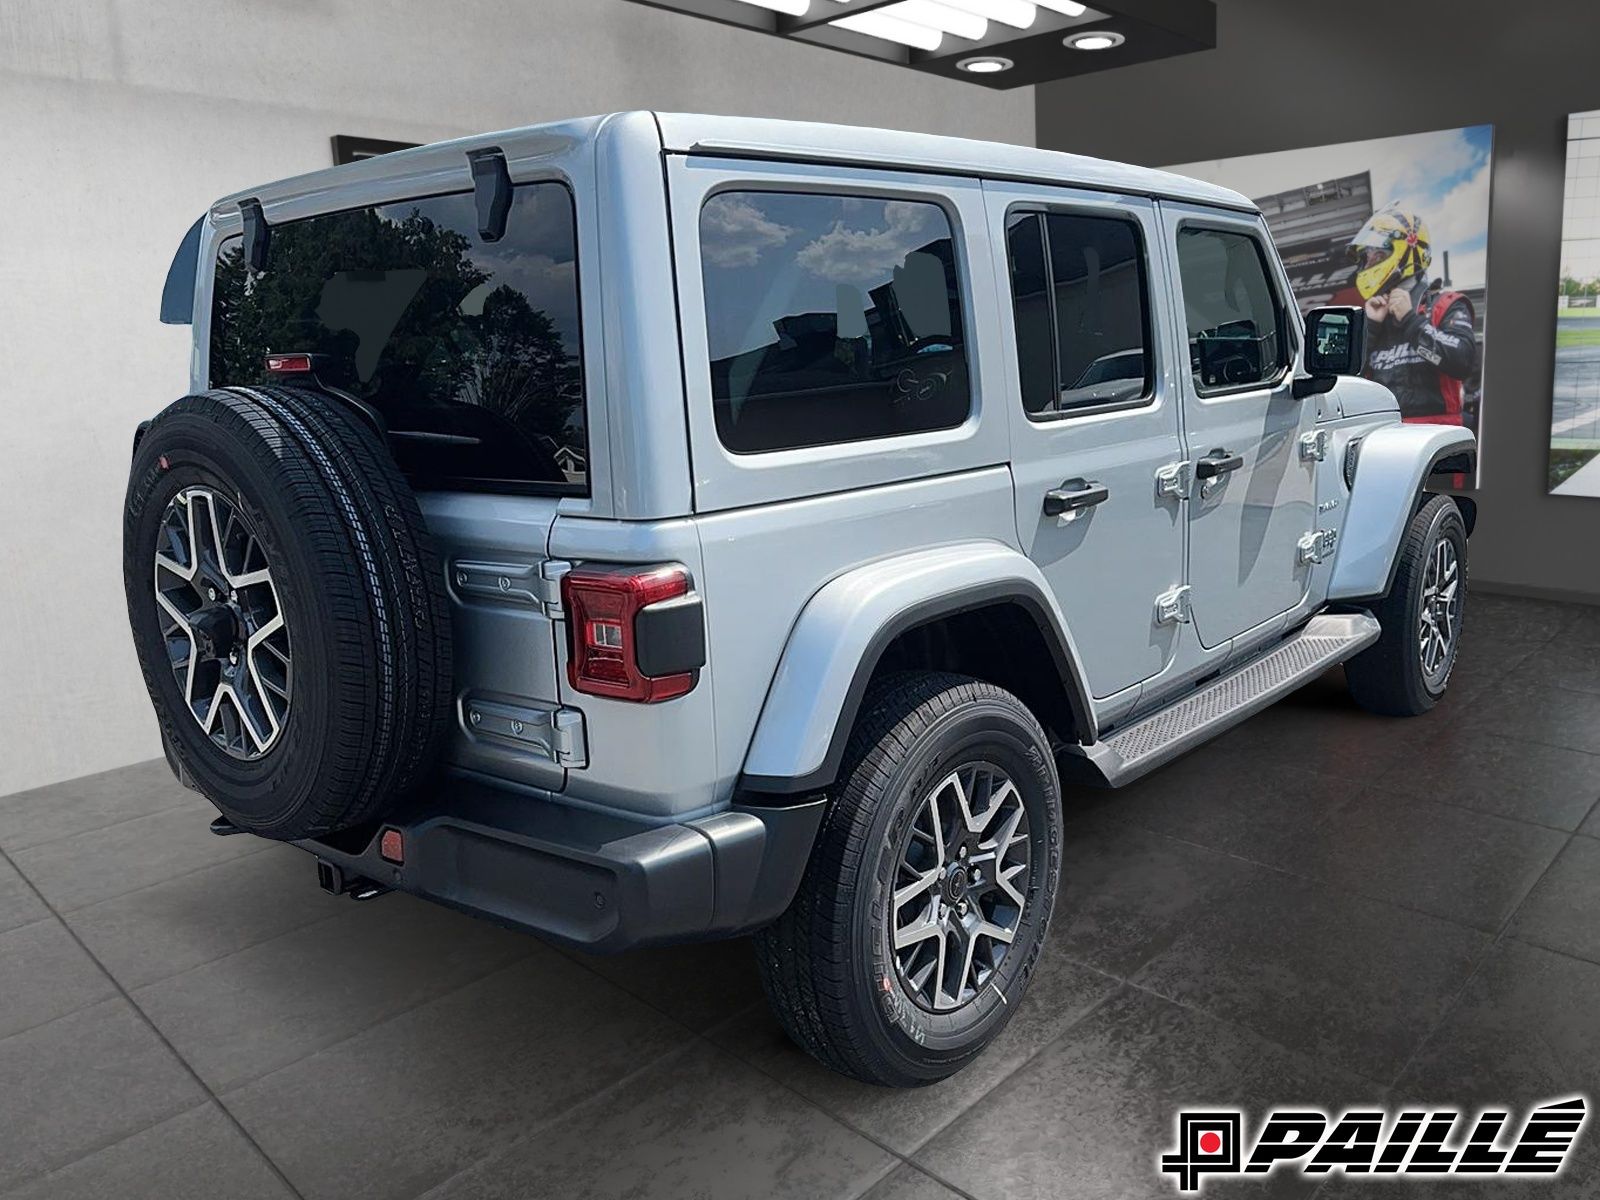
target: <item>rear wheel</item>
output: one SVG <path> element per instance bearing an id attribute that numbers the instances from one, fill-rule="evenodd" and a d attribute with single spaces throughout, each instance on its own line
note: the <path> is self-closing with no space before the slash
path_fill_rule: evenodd
<path id="1" fill-rule="evenodd" d="M 755 939 L 764 984 L 779 1019 L 795 1042 L 835 1070 L 878 1085 L 915 1086 L 946 1078 L 970 1061 L 1001 1031 L 1024 991 L 1043 943 L 1059 877 L 1059 790 L 1050 744 L 1035 718 L 1018 698 L 986 682 L 932 672 L 895 676 L 868 696 L 803 882 L 788 912 Z"/>
<path id="2" fill-rule="evenodd" d="M 1394 581 L 1389 593 L 1372 608 L 1383 629 L 1379 641 L 1346 664 L 1346 677 L 1353 696 L 1361 706 L 1382 715 L 1413 716 L 1429 711 L 1445 693 L 1459 650 L 1467 583 L 1467 539 L 1465 525 L 1453 498 L 1434 495 L 1415 513 L 1402 540 Z"/>
<path id="3" fill-rule="evenodd" d="M 414 496 L 375 433 L 329 397 L 297 388 L 224 389 L 178 400 L 154 420 L 135 451 L 124 524 L 124 580 L 135 648 L 171 760 L 234 823 L 253 832 L 286 840 L 314 836 L 373 820 L 426 777 L 449 726 L 452 655 L 443 577 Z"/>

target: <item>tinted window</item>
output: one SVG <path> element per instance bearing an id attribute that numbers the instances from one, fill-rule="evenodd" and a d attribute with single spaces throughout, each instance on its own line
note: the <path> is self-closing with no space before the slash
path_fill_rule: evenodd
<path id="1" fill-rule="evenodd" d="M 1198 391 L 1207 392 L 1260 385 L 1277 377 L 1286 365 L 1282 310 L 1271 283 L 1259 240 L 1246 234 L 1206 229 L 1182 229 L 1177 244 L 1192 367 Z"/>
<path id="2" fill-rule="evenodd" d="M 573 203 L 566 187 L 545 182 L 514 188 L 506 235 L 497 243 L 480 241 L 472 194 L 444 196 L 319 216 L 272 227 L 266 271 L 249 270 L 238 237 L 222 242 L 216 272 L 210 369 L 213 386 L 260 383 L 268 352 L 316 353 L 319 379 L 364 399 L 383 417 L 400 467 L 422 482 L 508 484 L 560 491 L 584 491 L 587 473 Z"/>
<path id="3" fill-rule="evenodd" d="M 1152 394 L 1153 366 L 1149 347 L 1147 286 L 1141 240 L 1136 225 L 1124 219 L 1053 213 L 1026 213 L 1012 217 L 1008 234 L 1013 298 L 1023 402 L 1029 416 L 1043 418 L 1060 413 L 1137 401 Z"/>
<path id="4" fill-rule="evenodd" d="M 715 421 L 720 439 L 729 450 L 744 453 L 862 440 L 958 426 L 970 410 L 966 356 L 951 225 L 942 208 L 929 203 L 809 194 L 740 192 L 719 194 L 706 202 L 701 215 L 701 249 Z"/>

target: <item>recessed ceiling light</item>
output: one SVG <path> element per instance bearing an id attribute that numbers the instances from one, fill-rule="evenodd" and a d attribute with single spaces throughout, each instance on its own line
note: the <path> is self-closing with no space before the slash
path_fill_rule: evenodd
<path id="1" fill-rule="evenodd" d="M 1009 59 L 997 56 L 980 56 L 962 59 L 956 64 L 959 69 L 972 73 L 984 74 L 1001 72 L 1012 68 L 1015 64 Z"/>
<path id="2" fill-rule="evenodd" d="M 1074 49 L 1084 51 L 1102 51 L 1122 45 L 1126 40 L 1123 34 L 1114 31 L 1096 30 L 1072 34 L 1064 39 L 1064 45 Z"/>

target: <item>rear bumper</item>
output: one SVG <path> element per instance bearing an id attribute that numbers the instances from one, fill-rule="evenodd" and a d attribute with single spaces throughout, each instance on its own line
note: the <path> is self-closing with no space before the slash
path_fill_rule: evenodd
<path id="1" fill-rule="evenodd" d="M 467 781 L 448 780 L 438 794 L 405 807 L 378 826 L 295 843 L 350 878 L 360 877 L 591 952 L 613 952 L 646 945 L 729 936 L 765 925 L 783 912 L 799 886 L 826 803 L 819 797 L 781 808 L 735 805 L 724 812 L 679 824 L 652 825 L 546 801 Z M 379 852 L 383 832 L 398 829 L 404 842 L 404 863 L 387 862 Z"/>

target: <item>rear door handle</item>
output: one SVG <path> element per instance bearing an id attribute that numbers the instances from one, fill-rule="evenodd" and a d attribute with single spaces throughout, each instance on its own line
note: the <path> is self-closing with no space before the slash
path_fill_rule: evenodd
<path id="1" fill-rule="evenodd" d="M 1046 492 L 1043 502 L 1043 512 L 1048 516 L 1059 516 L 1092 508 L 1106 501 L 1110 495 L 1108 487 L 1096 482 L 1075 480 L 1064 483 L 1062 487 Z"/>
<path id="2" fill-rule="evenodd" d="M 1196 478 L 1202 481 L 1214 479 L 1240 469 L 1244 466 L 1244 457 L 1240 454 L 1232 454 L 1224 450 L 1214 452 L 1197 460 L 1195 467 Z"/>

